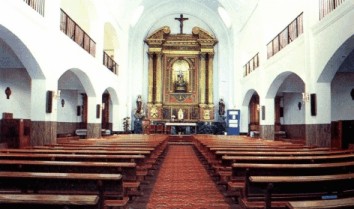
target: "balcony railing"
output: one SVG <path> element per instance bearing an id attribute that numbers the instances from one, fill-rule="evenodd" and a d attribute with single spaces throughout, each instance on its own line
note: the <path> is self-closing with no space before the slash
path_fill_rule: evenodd
<path id="1" fill-rule="evenodd" d="M 96 44 L 82 28 L 77 24 L 62 10 L 61 11 L 61 15 L 60 30 L 63 32 L 74 41 L 84 49 L 90 54 L 95 57 L 96 49 Z"/>
<path id="2" fill-rule="evenodd" d="M 346 0 L 319 0 L 319 7 L 320 9 L 319 14 L 319 18 L 320 20 L 328 14 L 334 10 Z"/>
<path id="3" fill-rule="evenodd" d="M 22 0 L 36 11 L 43 16 L 44 16 L 45 4 L 45 0 Z"/>
<path id="4" fill-rule="evenodd" d="M 248 63 L 244 65 L 244 76 L 246 76 L 250 74 L 252 72 L 257 68 L 259 67 L 259 54 L 257 53 Z"/>
<path id="5" fill-rule="evenodd" d="M 112 57 L 110 56 L 105 52 L 103 52 L 103 65 L 104 65 L 111 71 L 115 74 L 118 75 L 118 64 L 114 61 Z"/>
<path id="6" fill-rule="evenodd" d="M 297 38 L 297 37 L 303 33 L 303 13 L 302 13 L 293 21 L 281 32 L 270 42 L 268 43 L 267 48 L 267 55 L 268 59 L 274 55 L 286 46 Z"/>

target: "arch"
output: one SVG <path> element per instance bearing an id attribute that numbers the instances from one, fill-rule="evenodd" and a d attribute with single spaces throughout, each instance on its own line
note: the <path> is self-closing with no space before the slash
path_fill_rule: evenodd
<path id="1" fill-rule="evenodd" d="M 242 105 L 244 106 L 248 106 L 250 102 L 252 97 L 255 93 L 259 95 L 257 91 L 254 89 L 249 89 L 246 93 L 243 100 Z"/>
<path id="2" fill-rule="evenodd" d="M 354 49 L 354 35 L 353 35 L 345 41 L 334 53 L 331 57 L 326 64 L 317 81 L 318 82 L 323 83 L 327 83 L 332 81 L 336 73 L 339 69 L 341 65 Z"/>
<path id="3" fill-rule="evenodd" d="M 115 89 L 111 87 L 109 87 L 104 91 L 106 91 L 110 94 L 110 98 L 112 102 L 112 104 L 117 105 L 119 105 L 119 98 L 117 93 Z"/>
<path id="4" fill-rule="evenodd" d="M 79 85 L 77 85 L 70 88 L 76 88 L 80 87 L 79 84 L 81 84 L 83 89 L 85 92 L 89 97 L 93 97 L 96 96 L 96 93 L 89 76 L 83 71 L 79 69 L 75 68 L 73 68 L 64 72 L 60 77 L 58 81 L 58 89 L 60 89 L 66 86 L 66 88 L 72 84 L 74 83 Z M 81 82 L 75 82 L 75 80 L 77 81 L 77 80 Z M 59 83 L 61 82 L 65 82 L 66 80 L 66 83 Z M 70 83 L 68 83 L 68 81 L 73 81 Z"/>
<path id="5" fill-rule="evenodd" d="M 286 71 L 281 73 L 277 76 L 275 78 L 272 82 L 268 89 L 267 93 L 266 94 L 266 98 L 274 98 L 278 92 L 280 87 L 284 84 L 287 79 L 293 75 L 294 75 L 300 79 L 303 82 L 299 84 L 304 84 L 302 79 L 295 73 L 290 71 Z M 294 82 L 296 83 L 291 83 L 296 85 L 298 83 Z M 295 79 L 294 81 L 296 81 Z"/>
<path id="6" fill-rule="evenodd" d="M 7 51 L 8 53 L 12 54 L 14 59 L 19 61 L 27 71 L 31 79 L 45 79 L 45 77 L 42 70 L 40 66 L 33 55 L 27 47 L 21 40 L 21 39 L 14 34 L 9 30 L 2 25 L 0 23 L 0 40 L 2 40 L 5 44 L 6 45 L 0 43 L 1 47 L 5 47 L 5 48 L 9 47 Z"/>
<path id="7" fill-rule="evenodd" d="M 195 1 L 185 4 L 175 0 L 167 0 L 146 9 L 136 25 L 131 29 L 130 44 L 132 47 L 129 52 L 129 68 L 134 72 L 129 75 L 131 80 L 139 78 L 139 82 L 141 86 L 136 86 L 136 90 L 141 90 L 144 97 L 147 97 L 147 92 L 143 86 L 148 86 L 148 80 L 146 75 L 148 74 L 147 70 L 148 60 L 146 54 L 148 48 L 142 41 L 153 31 L 166 25 L 166 22 L 159 21 L 171 16 L 171 21 L 168 25 L 173 25 L 179 28 L 179 24 L 172 17 L 172 15 L 183 14 L 203 24 L 201 27 L 204 28 L 214 35 L 219 41 L 215 47 L 214 66 L 214 71 L 213 75 L 214 83 L 214 88 L 213 99 L 215 103 L 222 94 L 226 101 L 235 100 L 231 93 L 235 90 L 232 88 L 228 88 L 232 85 L 228 82 L 234 76 L 233 63 L 233 46 L 231 34 L 229 30 L 224 24 L 217 12 L 203 4 Z M 190 33 L 195 24 L 188 29 L 184 28 L 185 33 Z M 178 7 L 169 7 L 172 2 L 181 5 Z M 132 93 L 141 94 L 141 91 Z M 136 56 L 137 52 L 142 56 Z M 153 12 L 154 16 L 149 15 Z M 188 27 L 186 23 L 184 27 Z M 160 23 L 164 25 L 157 25 Z M 136 43 L 141 43 L 140 45 Z"/>

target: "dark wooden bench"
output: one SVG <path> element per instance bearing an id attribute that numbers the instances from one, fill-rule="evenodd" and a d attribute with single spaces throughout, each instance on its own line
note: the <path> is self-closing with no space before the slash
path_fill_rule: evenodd
<path id="1" fill-rule="evenodd" d="M 353 197 L 354 193 L 354 182 L 353 180 L 354 176 L 353 172 L 348 174 L 317 175 L 313 176 L 251 176 L 246 179 L 245 196 L 241 202 L 244 208 L 248 208 L 263 207 L 267 209 L 274 208 L 282 208 L 286 207 L 287 201 L 294 200 L 302 201 L 307 200 L 334 199 L 350 197 Z"/>
<path id="2" fill-rule="evenodd" d="M 120 155 L 122 154 L 116 155 L 93 154 L 90 155 L 86 154 L 73 154 L 69 155 L 65 154 L 60 154 L 52 153 L 54 154 L 36 153 L 0 153 L 0 159 L 24 160 L 28 159 L 29 160 L 41 160 L 64 161 L 80 161 L 103 162 L 133 162 L 137 164 L 137 165 L 141 165 L 144 163 L 145 157 L 144 155 Z"/>
<path id="3" fill-rule="evenodd" d="M 290 209 L 350 209 L 354 208 L 354 197 L 349 197 L 351 198 L 345 198 L 326 200 L 309 200 L 303 201 L 305 200 L 299 201 L 291 201 L 287 203 L 287 207 Z"/>
<path id="4" fill-rule="evenodd" d="M 22 172 L 0 171 L 0 193 L 9 193 L 10 190 L 13 193 L 27 193 L 44 194 L 71 195 L 79 194 L 86 195 L 98 195 L 100 199 L 100 205 L 104 206 L 102 201 L 108 198 L 122 198 L 125 196 L 123 188 L 122 174 L 110 174 L 88 173 L 58 173 L 36 172 Z"/>
<path id="5" fill-rule="evenodd" d="M 213 165 L 214 171 L 217 178 L 220 184 L 226 184 L 231 175 L 231 164 L 236 162 L 257 163 L 288 163 L 292 164 L 299 163 L 310 163 L 333 162 L 338 162 L 349 161 L 354 159 L 354 154 L 352 154 L 352 150 L 340 151 L 314 151 L 310 150 L 294 151 L 280 151 L 267 151 L 247 152 L 241 151 L 239 152 L 217 151 L 215 155 L 221 157 L 221 160 L 217 160 Z"/>
<path id="6" fill-rule="evenodd" d="M 282 163 L 280 164 L 288 163 L 292 164 L 301 163 L 312 163 L 335 162 L 342 162 L 353 161 L 354 159 L 354 154 L 350 154 L 330 155 L 316 155 L 312 156 L 310 152 L 309 155 L 289 156 L 223 156 L 222 159 L 222 165 L 227 166 L 231 166 L 233 162 L 234 163 L 238 162 L 239 163 Z"/>
<path id="7" fill-rule="evenodd" d="M 105 200 L 104 203 L 104 209 L 110 209 L 119 207 L 120 208 L 126 208 L 126 206 L 129 200 L 129 199 L 125 197 L 122 199 L 116 200 L 118 199 L 112 200 Z"/>
<path id="8" fill-rule="evenodd" d="M 48 194 L 0 194 L 0 208 L 13 209 L 23 208 L 30 209 L 62 209 L 67 207 L 71 209 L 98 209 L 99 207 L 98 203 L 99 197 L 96 195 L 68 195 L 60 194 L 62 195 Z"/>
<path id="9" fill-rule="evenodd" d="M 56 149 L 61 150 L 59 149 L 76 150 L 108 150 L 115 151 L 113 150 L 122 151 L 134 150 L 139 151 L 152 151 L 156 148 L 150 147 L 141 147 L 137 146 L 131 147 L 132 146 L 127 147 L 123 147 L 115 146 L 114 145 L 101 147 L 93 146 L 74 146 L 56 145 L 47 145 L 45 146 L 37 146 L 27 147 L 30 149 Z"/>
<path id="10" fill-rule="evenodd" d="M 69 161 L 52 161 L 30 160 L 0 160 L 0 170 L 5 171 L 16 171 L 39 172 L 45 172 L 68 173 L 103 173 L 122 174 L 124 181 L 137 181 L 136 170 L 136 164 L 128 162 L 91 162 Z"/>
<path id="11" fill-rule="evenodd" d="M 302 176 L 321 175 L 346 174 L 354 171 L 354 162 L 338 162 L 334 163 L 324 163 L 302 164 L 276 164 L 254 163 L 232 163 L 232 172 L 231 179 L 227 182 L 227 187 L 229 195 L 233 196 L 237 201 L 244 196 L 245 188 L 245 180 L 250 176 Z"/>
<path id="12" fill-rule="evenodd" d="M 150 151 L 140 150 L 104 150 L 76 149 L 65 149 L 67 148 L 59 149 L 53 149 L 47 148 L 49 149 L 0 149 L 0 153 L 45 153 L 49 154 L 53 153 L 70 154 L 104 154 L 108 155 L 111 154 L 115 155 L 120 154 L 126 155 L 124 154 L 142 155 L 146 155 L 148 156 L 152 153 Z"/>

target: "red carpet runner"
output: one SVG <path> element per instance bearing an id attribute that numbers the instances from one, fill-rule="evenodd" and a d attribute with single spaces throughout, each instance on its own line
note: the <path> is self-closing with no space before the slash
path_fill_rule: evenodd
<path id="1" fill-rule="evenodd" d="M 161 167 L 147 206 L 148 209 L 229 209 L 230 207 L 223 197 L 198 159 L 192 147 L 188 145 L 169 145 L 169 150 Z"/>

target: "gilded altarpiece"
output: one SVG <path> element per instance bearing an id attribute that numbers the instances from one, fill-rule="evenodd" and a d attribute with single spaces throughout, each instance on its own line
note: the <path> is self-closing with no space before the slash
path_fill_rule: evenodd
<path id="1" fill-rule="evenodd" d="M 169 121 L 173 119 L 177 121 L 214 121 L 213 88 L 213 67 L 214 47 L 217 41 L 212 35 L 198 27 L 193 28 L 192 34 L 170 34 L 170 28 L 166 26 L 156 31 L 145 40 L 149 47 L 148 56 L 149 60 L 148 79 L 148 102 L 147 106 L 148 110 L 148 119 L 155 121 Z"/>

